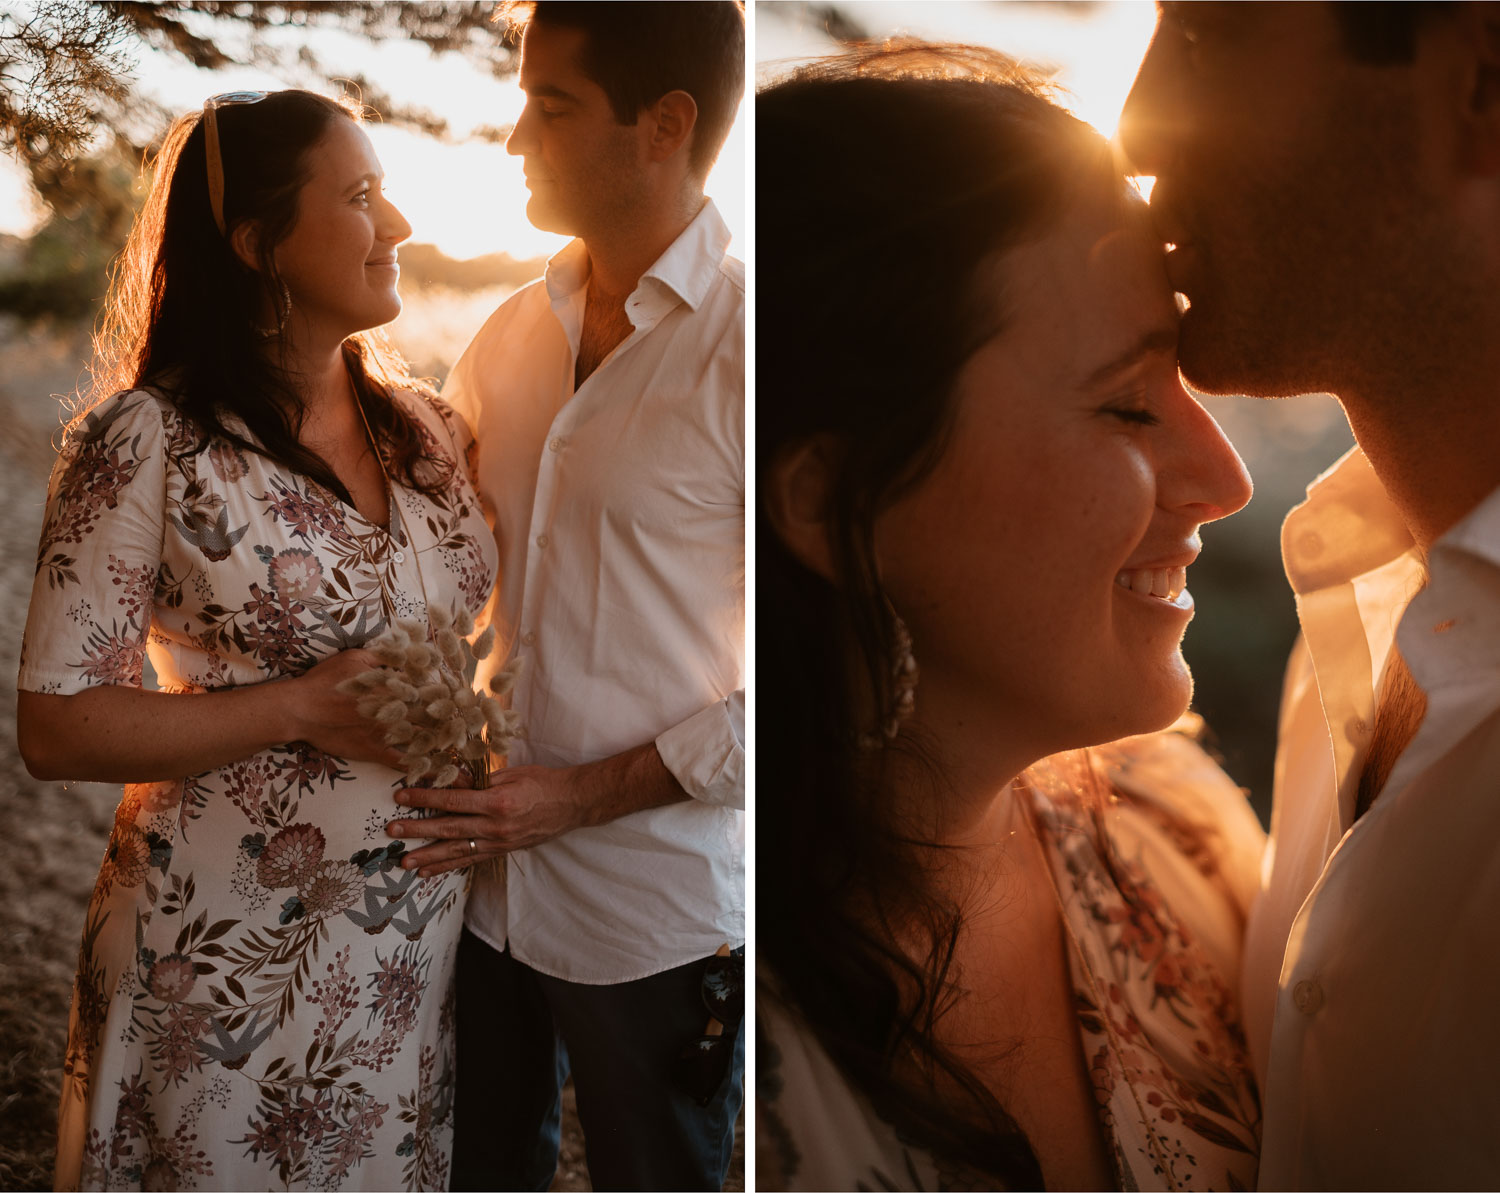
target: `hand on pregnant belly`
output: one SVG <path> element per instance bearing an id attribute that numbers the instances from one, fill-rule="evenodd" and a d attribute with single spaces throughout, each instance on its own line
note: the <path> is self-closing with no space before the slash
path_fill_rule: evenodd
<path id="1" fill-rule="evenodd" d="M 359 714 L 354 697 L 337 690 L 339 684 L 379 665 L 370 650 L 350 649 L 331 656 L 302 675 L 286 683 L 298 740 L 303 740 L 324 752 L 349 761 L 374 761 L 400 770 L 403 753 L 385 742 L 384 737 L 386 726 Z"/>

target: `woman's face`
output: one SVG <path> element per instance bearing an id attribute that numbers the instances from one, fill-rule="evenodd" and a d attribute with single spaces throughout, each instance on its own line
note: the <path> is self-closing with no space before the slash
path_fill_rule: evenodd
<path id="1" fill-rule="evenodd" d="M 291 232 L 275 249 L 275 261 L 292 299 L 292 321 L 299 331 L 338 342 L 351 333 L 389 323 L 400 313 L 402 304 L 396 288 L 399 277 L 396 246 L 411 234 L 410 224 L 385 197 L 381 186 L 384 174 L 367 135 L 353 120 L 337 119 L 308 153 L 310 173 L 298 195 L 296 222 Z"/>
<path id="2" fill-rule="evenodd" d="M 976 351 L 959 375 L 952 435 L 934 472 L 876 519 L 876 550 L 885 588 L 909 628 L 920 671 L 916 721 L 938 733 L 963 731 L 1028 749 L 1035 757 L 1166 726 L 1186 709 L 1192 681 L 1179 646 L 1193 609 L 1183 570 L 1199 552 L 1198 526 L 1241 509 L 1252 491 L 1244 466 L 1213 420 L 1179 383 L 1175 355 L 1178 317 L 1165 276 L 1163 254 L 1145 226 L 1143 208 L 1126 213 L 1079 210 L 1045 238 L 1006 253 L 988 267 L 988 291 L 1006 318 L 1006 330 Z"/>

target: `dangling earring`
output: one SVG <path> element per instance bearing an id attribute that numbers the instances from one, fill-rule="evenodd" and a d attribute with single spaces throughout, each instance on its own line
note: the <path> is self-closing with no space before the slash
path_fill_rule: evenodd
<path id="1" fill-rule="evenodd" d="M 256 334 L 263 339 L 276 338 L 283 333 L 292 310 L 292 300 L 288 286 L 282 280 L 281 285 L 281 300 L 278 306 L 278 316 L 276 328 L 254 328 Z"/>
<path id="2" fill-rule="evenodd" d="M 858 745 L 863 750 L 871 751 L 880 749 L 899 735 L 902 725 L 911 718 L 915 709 L 915 694 L 920 672 L 912 647 L 912 643 L 908 627 L 887 600 L 886 611 L 890 624 L 892 643 L 890 658 L 891 700 L 878 722 L 878 733 L 863 733 L 858 739 Z"/>

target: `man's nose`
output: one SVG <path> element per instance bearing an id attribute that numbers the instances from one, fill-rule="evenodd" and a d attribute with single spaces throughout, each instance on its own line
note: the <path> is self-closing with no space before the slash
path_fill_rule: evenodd
<path id="1" fill-rule="evenodd" d="M 1178 95 L 1176 53 L 1159 21 L 1122 111 L 1118 129 L 1118 140 L 1134 171 L 1143 175 L 1157 175 L 1168 160 L 1189 115 L 1182 96 Z"/>
<path id="2" fill-rule="evenodd" d="M 532 141 L 529 116 L 530 112 L 529 103 L 522 111 L 506 140 L 505 146 L 508 154 L 518 156 L 522 156 L 532 149 Z"/>

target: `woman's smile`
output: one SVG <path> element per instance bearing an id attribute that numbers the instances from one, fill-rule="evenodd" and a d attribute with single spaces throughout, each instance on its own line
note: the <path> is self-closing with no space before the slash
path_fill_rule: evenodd
<path id="1" fill-rule="evenodd" d="M 1193 608 L 1193 600 L 1186 587 L 1186 567 L 1171 567 L 1126 569 L 1117 574 L 1115 584 L 1130 595 L 1143 597 L 1159 605 L 1164 604 L 1190 614 Z"/>

